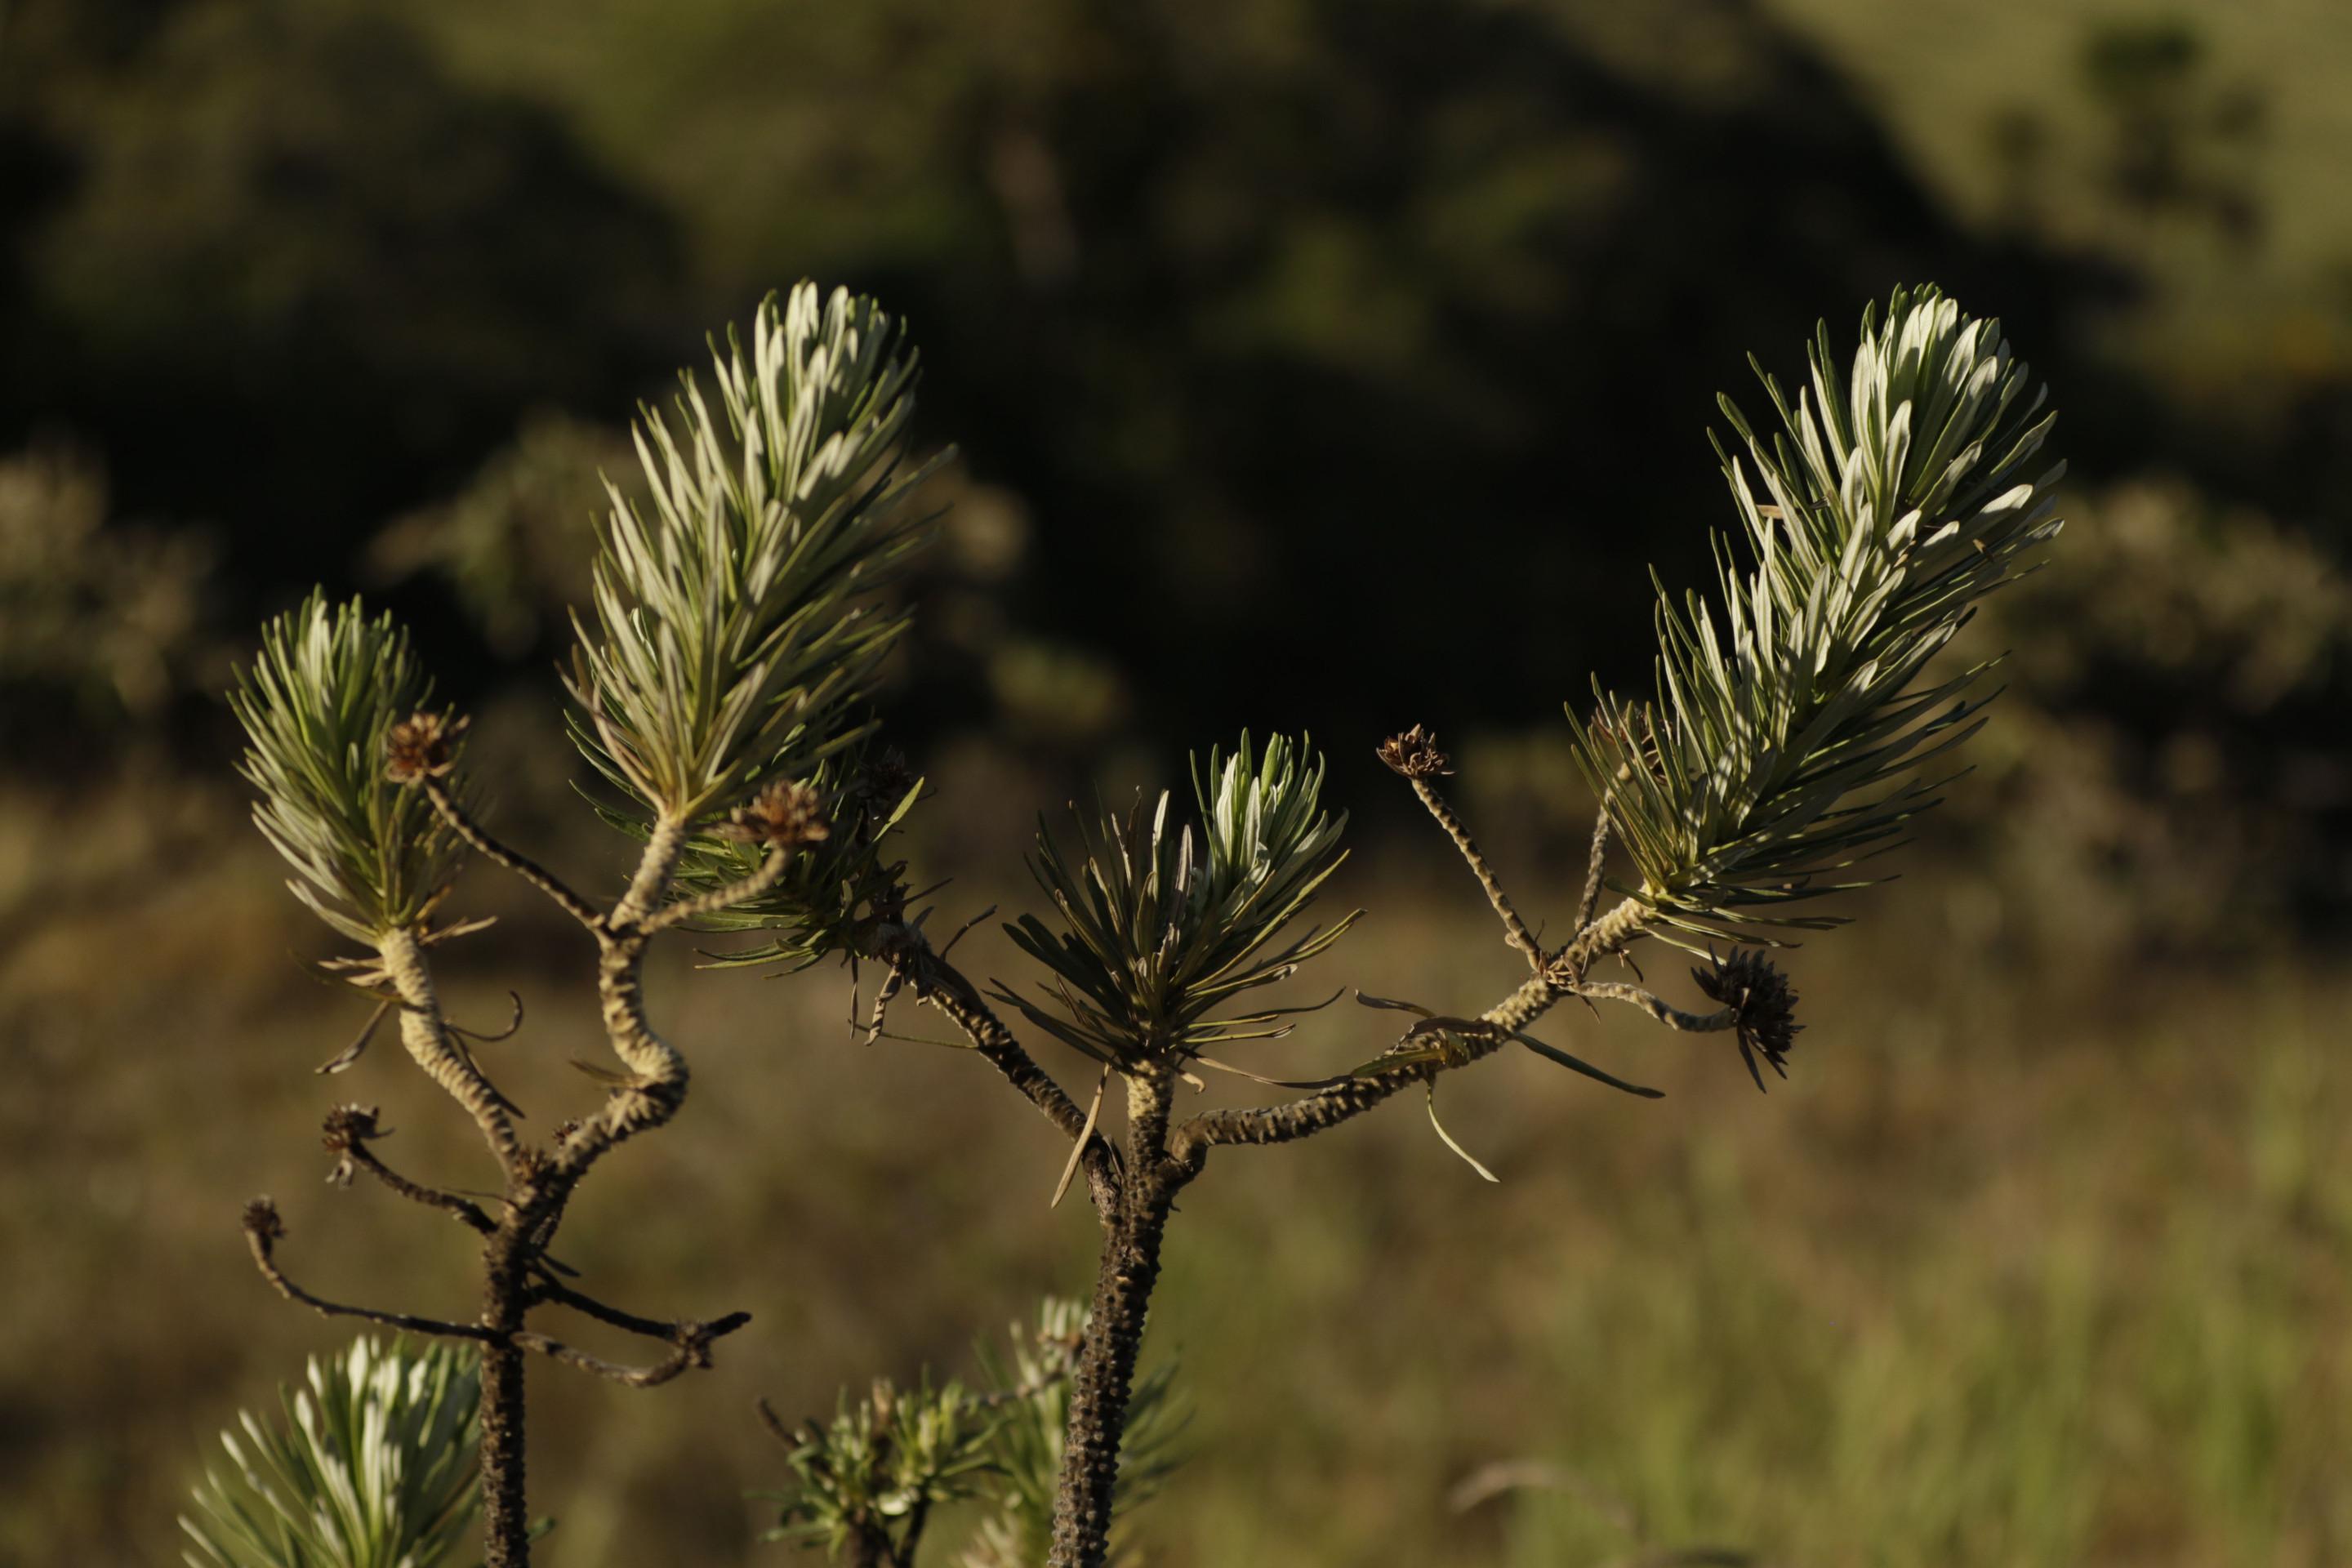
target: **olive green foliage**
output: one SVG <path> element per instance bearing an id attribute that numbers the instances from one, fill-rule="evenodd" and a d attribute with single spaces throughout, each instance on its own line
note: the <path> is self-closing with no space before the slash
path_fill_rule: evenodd
<path id="1" fill-rule="evenodd" d="M 1082 1302 L 1048 1297 L 1032 1323 L 1013 1325 L 1003 1349 L 983 1341 L 973 1347 L 985 1391 L 952 1380 L 934 1389 L 928 1375 L 911 1391 L 878 1378 L 860 1400 L 844 1392 L 830 1423 L 805 1422 L 791 1436 L 794 1487 L 773 1496 L 783 1503 L 780 1523 L 764 1539 L 903 1566 L 915 1563 L 934 1509 L 984 1498 L 989 1507 L 960 1556 L 963 1568 L 1032 1568 L 1046 1555 L 1072 1378 L 1088 1313 Z M 1129 1416 L 1118 1486 L 1123 1509 L 1147 1500 L 1183 1458 L 1176 1446 L 1185 1420 L 1174 1395 L 1176 1367 L 1166 1362 L 1140 1374 Z"/>
<path id="2" fill-rule="evenodd" d="M 899 503 L 924 471 L 900 472 L 898 446 L 912 410 L 917 360 L 896 322 L 870 300 L 804 283 L 758 310 L 748 346 L 735 334 L 714 358 L 720 408 L 715 415 L 698 383 L 686 375 L 672 420 L 644 409 L 635 433 L 648 495 L 642 504 L 608 483 L 611 512 L 595 575 L 593 627 L 582 621 L 569 684 L 580 709 L 572 721 L 575 742 L 601 773 L 657 815 L 691 821 L 743 798 L 773 779 L 800 776 L 859 732 L 839 723 L 907 622 L 876 605 L 871 595 L 929 531 L 900 514 Z"/>
<path id="3" fill-rule="evenodd" d="M 310 1361 L 305 1388 L 280 1391 L 286 1418 L 272 1425 L 247 1411 L 238 1419 L 244 1436 L 224 1431 L 221 1439 L 234 1469 L 227 1479 L 211 1471 L 194 1495 L 201 1514 L 180 1519 L 194 1547 L 183 1552 L 190 1568 L 435 1568 L 449 1559 L 478 1512 L 478 1373 L 473 1351 L 450 1344 L 380 1343 L 363 1336 L 332 1361 Z"/>
<path id="4" fill-rule="evenodd" d="M 1347 856 L 1339 845 L 1347 816 L 1322 809 L 1323 763 L 1304 743 L 1276 735 L 1257 752 L 1245 733 L 1230 756 L 1213 750 L 1193 778 L 1200 828 L 1171 821 L 1171 794 L 1162 791 L 1147 823 L 1141 800 L 1122 818 L 1104 810 L 1094 828 L 1081 821 L 1082 858 L 1072 859 L 1043 827 L 1030 869 L 1066 922 L 1059 932 L 1031 914 L 1004 929 L 1021 949 L 1053 971 L 1046 991 L 1058 1010 L 1006 989 L 998 994 L 1046 1031 L 1100 1062 L 1125 1069 L 1150 1061 L 1178 1063 L 1218 1044 L 1281 1036 L 1286 1008 L 1213 1019 L 1210 1014 L 1241 994 L 1284 980 L 1332 944 L 1357 916 L 1297 933 L 1291 928 Z"/>
<path id="5" fill-rule="evenodd" d="M 800 968 L 837 952 L 856 951 L 874 921 L 891 912 L 901 890 L 898 863 L 885 858 L 883 842 L 899 828 L 923 792 L 922 780 L 910 778 L 893 754 L 867 741 L 823 759 L 803 781 L 824 801 L 828 837 L 786 851 L 715 834 L 700 835 L 688 841 L 675 879 L 681 898 L 742 882 L 757 870 L 765 853 L 793 854 L 794 862 L 775 886 L 695 920 L 696 929 L 717 932 L 761 931 L 773 933 L 768 942 L 713 957 L 714 968 L 783 963 Z M 608 812 L 608 818 L 634 835 L 644 833 L 643 825 Z"/>
<path id="6" fill-rule="evenodd" d="M 935 1390 L 926 1377 L 917 1389 L 900 1391 L 887 1379 L 877 1379 L 866 1397 L 853 1405 L 845 1392 L 830 1424 L 805 1423 L 789 1457 L 798 1486 L 786 1496 L 781 1523 L 763 1539 L 823 1548 L 832 1556 L 865 1539 L 887 1541 L 893 1560 L 908 1561 L 930 1509 L 977 1496 L 989 1459 L 992 1425 L 961 1384 L 952 1381 Z"/>
<path id="7" fill-rule="evenodd" d="M 407 634 L 388 614 L 370 618 L 358 599 L 335 607 L 316 592 L 301 606 L 266 624 L 260 658 L 238 678 L 229 700 L 249 740 L 239 771 L 262 795 L 252 809 L 257 826 L 298 873 L 288 886 L 332 928 L 361 942 L 417 923 L 447 886 L 462 847 L 419 791 L 400 789 L 384 777 L 385 746 L 390 730 L 429 703 L 432 685 L 411 653 Z"/>
<path id="8" fill-rule="evenodd" d="M 1811 379 L 1792 403 L 1774 378 L 1762 376 L 1782 429 L 1761 438 L 1728 398 L 1721 402 L 1747 455 L 1723 458 L 1755 568 L 1744 575 L 1719 547 L 1720 607 L 1691 595 L 1685 610 L 1662 596 L 1656 700 L 1633 702 L 1603 691 L 1589 724 L 1570 713 L 1580 766 L 1633 858 L 1641 880 L 1622 889 L 1685 936 L 1717 936 L 1757 927 L 1827 925 L 1832 917 L 1780 913 L 1787 905 L 1848 884 L 1821 879 L 1888 840 L 1933 799 L 1934 783 L 1889 781 L 1966 739 L 1986 698 L 1970 700 L 1980 667 L 1916 689 L 1913 681 L 1969 617 L 1973 602 L 2017 576 L 2022 553 L 2056 534 L 2053 491 L 2063 466 L 2030 467 L 2053 419 L 1992 321 L 1971 318 L 1933 287 L 1895 291 L 1883 321 L 1866 310 L 1850 375 L 1841 378 L 1825 326 L 1811 348 Z"/>

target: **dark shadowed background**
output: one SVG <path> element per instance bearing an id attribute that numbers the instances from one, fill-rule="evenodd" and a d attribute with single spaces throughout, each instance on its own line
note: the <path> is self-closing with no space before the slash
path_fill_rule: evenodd
<path id="1" fill-rule="evenodd" d="M 1345 895 L 1371 912 L 1326 969 L 1448 1010 L 1485 1005 L 1512 973 L 1476 896 L 1370 747 L 1421 721 L 1457 753 L 1459 799 L 1533 910 L 1567 920 L 1591 808 L 1568 761 L 1559 704 L 1647 678 L 1652 588 L 1700 584 L 1727 507 L 1707 435 L 1718 390 L 1759 406 L 1746 354 L 1787 376 L 1818 317 L 1845 348 L 1866 300 L 1929 279 L 1991 315 L 2053 387 L 2073 520 L 2046 572 L 1990 605 L 1967 637 L 2011 689 L 1903 877 L 1790 960 L 1808 1022 L 1788 1085 L 1759 1100 L 1728 1052 L 1585 1020 L 1561 1026 L 1671 1092 L 1641 1105 L 1502 1062 L 1453 1089 L 1447 1125 L 1505 1179 L 1484 1184 L 1406 1107 L 1291 1154 L 1228 1157 L 1189 1201 L 1153 1342 L 1187 1369 L 1195 1458 L 1139 1523 L 1158 1563 L 1604 1564 L 1682 1547 L 1799 1564 L 2337 1563 L 2352 1554 L 2352 1079 L 2340 1057 L 2352 877 L 2352 17 L 2317 0 L 2184 8 L 2110 1 L 1225 1 L 16 0 L 0 18 L 0 1563 L 163 1564 L 210 1434 L 340 1334 L 272 1298 L 244 1259 L 236 1205 L 276 1191 L 320 1289 L 436 1311 L 463 1302 L 467 1249 L 414 1213 L 321 1185 L 315 1119 L 331 1100 L 382 1101 L 413 1165 L 467 1170 L 461 1130 L 391 1051 L 330 1085 L 309 1075 L 362 1020 L 294 962 L 329 953 L 245 824 L 223 689 L 260 621 L 319 582 L 398 609 L 476 730 L 507 833 L 594 880 L 621 853 L 573 795 L 552 669 L 593 553 L 599 469 L 628 479 L 627 417 L 766 291 L 808 275 L 879 294 L 923 347 L 922 443 L 960 447 L 887 716 L 936 790 L 910 838 L 953 919 L 1030 896 L 1020 861 L 1041 806 L 1181 777 L 1185 753 L 1247 726 L 1311 731 L 1358 830 Z M 1088 1279 L 1087 1220 L 1045 1206 L 1062 1152 L 978 1063 L 914 1043 L 852 1044 L 847 975 L 693 974 L 677 956 L 656 984 L 700 1089 L 678 1128 L 602 1170 L 567 1232 L 568 1256 L 650 1310 L 758 1314 L 709 1374 L 642 1394 L 537 1372 L 535 1484 L 555 1563 L 784 1563 L 749 1491 L 783 1476 L 751 1399 L 815 1412 L 872 1373 L 968 1370 L 967 1341 Z M 511 984 L 532 1008 L 499 1071 L 545 1121 L 594 1093 L 563 1061 L 595 1049 L 585 952 L 510 888 L 470 872 L 458 900 L 506 919 L 452 967 L 459 1004 L 495 1019 Z M 1365 1056 L 1377 1016 L 1321 1014 L 1257 1065 L 1321 1073 Z M 1515 1460 L 1522 1485 L 1466 1505 L 1459 1485 Z M 991 930 L 971 939 L 981 973 L 1018 962 Z"/>

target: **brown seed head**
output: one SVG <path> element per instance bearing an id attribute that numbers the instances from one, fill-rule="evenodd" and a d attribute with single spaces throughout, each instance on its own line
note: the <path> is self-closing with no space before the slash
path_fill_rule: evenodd
<path id="1" fill-rule="evenodd" d="M 349 1104 L 331 1109 L 325 1116 L 322 1127 L 322 1143 L 331 1152 L 346 1152 L 357 1143 L 384 1135 L 378 1124 L 378 1108 Z"/>
<path id="2" fill-rule="evenodd" d="M 454 767 L 459 742 L 469 725 L 470 719 L 420 710 L 393 726 L 387 735 L 385 770 L 387 778 L 396 784 L 408 784 L 425 778 L 446 776 Z"/>
<path id="3" fill-rule="evenodd" d="M 273 1242 L 284 1236 L 285 1228 L 273 1199 L 261 1195 L 246 1204 L 242 1215 L 242 1226 L 247 1234 L 265 1243 Z"/>
<path id="4" fill-rule="evenodd" d="M 795 781 L 779 780 L 766 786 L 757 796 L 734 811 L 730 821 L 718 830 L 723 836 L 742 842 L 764 843 L 789 849 L 827 839 L 831 833 L 821 795 L 814 787 Z"/>
<path id="5" fill-rule="evenodd" d="M 1451 758 L 1438 748 L 1433 735 L 1416 723 L 1411 730 L 1390 738 L 1376 750 L 1380 760 L 1397 773 L 1409 779 L 1421 779 L 1451 774 L 1454 771 Z"/>
<path id="6" fill-rule="evenodd" d="M 1802 1026 L 1794 1022 L 1794 1005 L 1798 999 L 1786 978 L 1759 948 L 1735 948 L 1727 957 L 1717 960 L 1712 969 L 1694 969 L 1693 979 L 1706 995 L 1735 1011 L 1737 1038 L 1743 1058 L 1760 1091 L 1764 1086 L 1754 1058 L 1759 1054 L 1784 1079 L 1786 1057 Z"/>

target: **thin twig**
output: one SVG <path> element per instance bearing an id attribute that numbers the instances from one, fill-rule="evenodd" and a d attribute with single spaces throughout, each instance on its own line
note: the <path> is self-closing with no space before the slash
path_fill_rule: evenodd
<path id="1" fill-rule="evenodd" d="M 1540 970 L 1545 961 L 1540 944 L 1511 903 L 1497 877 L 1454 810 L 1425 776 L 1408 779 L 1415 793 L 1442 828 L 1449 835 L 1482 887 L 1505 928 L 1507 943 L 1525 955 L 1531 968 Z"/>
<path id="2" fill-rule="evenodd" d="M 701 916 L 719 911 L 755 898 L 775 887 L 789 870 L 797 850 L 782 847 L 769 848 L 756 870 L 749 876 L 716 889 L 671 902 L 650 913 L 639 924 L 648 933 L 660 931 Z"/>
<path id="3" fill-rule="evenodd" d="M 969 979 L 924 943 L 893 963 L 904 968 L 919 999 L 938 1007 L 989 1061 L 1052 1122 L 1082 1148 L 1081 1161 L 1098 1216 L 1107 1226 L 1117 1214 L 1122 1180 L 1116 1152 L 1068 1094 L 1028 1053 Z"/>
<path id="4" fill-rule="evenodd" d="M 943 961 L 957 944 L 971 931 L 996 912 L 998 906 L 992 904 L 966 921 L 950 937 L 948 942 L 938 949 L 938 956 Z"/>
<path id="5" fill-rule="evenodd" d="M 697 1324 L 690 1321 L 664 1321 L 646 1318 L 609 1305 L 556 1280 L 542 1279 L 532 1288 L 534 1300 L 566 1306 L 604 1323 L 641 1336 L 676 1344 Z M 738 1312 L 716 1321 L 741 1326 L 736 1320 L 749 1321 L 749 1314 Z"/>
<path id="6" fill-rule="evenodd" d="M 418 1184 L 392 1171 L 362 1143 L 355 1141 L 342 1150 L 342 1163 L 366 1172 L 398 1195 L 420 1204 L 445 1211 L 478 1233 L 488 1235 L 497 1228 L 496 1224 L 478 1204 L 457 1194 Z"/>
<path id="7" fill-rule="evenodd" d="M 519 992 L 509 990 L 509 994 L 512 1003 L 512 1012 L 509 1026 L 494 1033 L 479 1031 L 451 1023 L 446 1026 L 452 1033 L 481 1044 L 499 1043 L 512 1037 L 520 1029 L 524 1020 L 525 1007 Z"/>
<path id="8" fill-rule="evenodd" d="M 243 1224 L 249 1248 L 258 1271 L 283 1297 L 327 1317 L 352 1317 L 404 1331 L 482 1342 L 496 1342 L 497 1334 L 478 1324 L 461 1323 L 329 1301 L 304 1289 L 289 1279 L 274 1259 L 274 1243 L 284 1235 L 284 1227 L 274 1206 L 265 1198 L 248 1205 Z"/>
<path id="9" fill-rule="evenodd" d="M 1387 1054 L 1399 1059 L 1394 1067 L 1364 1068 L 1325 1089 L 1280 1106 L 1216 1111 L 1193 1117 L 1178 1125 L 1170 1141 L 1169 1169 L 1178 1185 L 1199 1174 L 1210 1148 L 1221 1144 L 1262 1145 L 1289 1142 L 1327 1131 L 1378 1106 L 1402 1089 L 1485 1058 L 1517 1038 L 1559 998 L 1572 994 L 1568 978 L 1605 952 L 1617 951 L 1641 934 L 1649 914 L 1639 903 L 1628 899 L 1586 928 L 1535 976 L 1475 1020 L 1457 1020 L 1459 1049 L 1448 1055 L 1433 1053 L 1410 1037 L 1391 1046 Z M 1425 1019 L 1416 1029 L 1444 1020 Z"/>
<path id="10" fill-rule="evenodd" d="M 546 895 L 563 910 L 592 931 L 603 931 L 605 917 L 544 867 L 491 837 L 465 809 L 440 778 L 427 776 L 421 783 L 428 799 L 444 820 L 471 848 L 509 869 Z"/>
<path id="11" fill-rule="evenodd" d="M 647 1365 L 632 1365 L 606 1361 L 543 1334 L 524 1331 L 509 1335 L 509 1342 L 518 1348 L 531 1351 L 581 1370 L 631 1387 L 647 1388 L 671 1381 L 688 1370 L 710 1366 L 709 1342 L 739 1329 L 750 1321 L 750 1313 L 737 1312 L 710 1323 L 677 1324 L 678 1334 L 670 1355 Z"/>

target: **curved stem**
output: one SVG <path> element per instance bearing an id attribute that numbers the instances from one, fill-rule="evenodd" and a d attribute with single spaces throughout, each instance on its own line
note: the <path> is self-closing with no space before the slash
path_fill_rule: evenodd
<path id="1" fill-rule="evenodd" d="M 505 1100 L 451 1037 L 421 944 L 412 931 L 397 930 L 378 933 L 376 943 L 386 976 L 401 998 L 400 1027 L 404 1045 L 419 1067 L 469 1113 L 502 1167 L 511 1171 L 521 1151 Z"/>
<path id="2" fill-rule="evenodd" d="M 574 1181 L 612 1146 L 669 1121 L 685 1100 L 690 1075 L 685 1058 L 652 1028 L 643 1001 L 643 959 L 654 931 L 645 919 L 658 904 L 675 869 L 687 836 L 683 822 L 667 818 L 656 822 L 628 890 L 598 933 L 600 951 L 598 982 L 603 1020 L 614 1052 L 635 1077 L 615 1089 L 604 1110 L 583 1123 L 561 1145 L 557 1172 L 566 1184 Z"/>
<path id="3" fill-rule="evenodd" d="M 632 1387 L 648 1388 L 668 1382 L 690 1369 L 709 1366 L 709 1342 L 733 1331 L 751 1321 L 748 1313 L 737 1312 L 709 1324 L 687 1323 L 673 1325 L 671 1353 L 658 1362 L 645 1365 L 630 1365 L 605 1361 L 545 1335 L 533 1332 L 519 1332 L 512 1337 L 515 1346 L 542 1354 L 573 1367 Z"/>
<path id="4" fill-rule="evenodd" d="M 1734 1027 L 1738 1018 L 1738 1009 L 1728 1005 L 1710 1014 L 1696 1014 L 1675 1007 L 1642 987 L 1615 982 L 1585 982 L 1573 986 L 1573 994 L 1580 996 L 1617 1001 L 1637 1007 L 1659 1023 L 1681 1032 L 1717 1032 Z"/>
<path id="5" fill-rule="evenodd" d="M 480 1325 L 461 1323 L 330 1301 L 310 1293 L 286 1275 L 274 1258 L 275 1234 L 248 1221 L 245 1231 L 257 1270 L 286 1300 L 306 1307 L 325 1317 L 352 1317 L 406 1332 L 477 1341 L 487 1341 L 491 1336 Z"/>
<path id="6" fill-rule="evenodd" d="M 663 931 L 701 916 L 730 908 L 772 889 L 787 874 L 798 851 L 786 847 L 770 847 L 753 874 L 730 884 L 665 905 L 643 918 L 643 928 L 649 932 Z"/>

